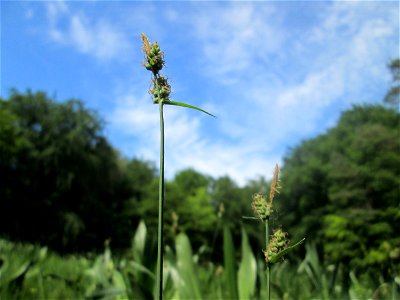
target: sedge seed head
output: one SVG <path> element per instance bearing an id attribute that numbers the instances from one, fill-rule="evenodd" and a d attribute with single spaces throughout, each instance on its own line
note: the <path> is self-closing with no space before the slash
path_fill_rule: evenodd
<path id="1" fill-rule="evenodd" d="M 253 195 L 252 208 L 255 216 L 258 218 L 263 221 L 269 218 L 271 211 L 270 205 L 268 204 L 264 195 L 260 193 L 257 193 Z"/>
<path id="2" fill-rule="evenodd" d="M 152 80 L 153 85 L 149 92 L 153 97 L 153 102 L 158 104 L 160 100 L 164 101 L 165 102 L 169 100 L 169 98 L 171 91 L 171 87 L 168 82 L 168 80 L 165 76 L 161 75 L 160 75 Z"/>
<path id="3" fill-rule="evenodd" d="M 151 71 L 154 75 L 158 74 L 160 70 L 161 70 L 165 63 L 164 58 L 164 54 L 161 50 L 157 42 L 150 44 L 145 34 L 143 33 L 142 32 L 141 36 L 143 44 L 143 48 L 142 48 L 145 55 L 145 58 L 144 65 L 146 69 Z"/>
<path id="4" fill-rule="evenodd" d="M 286 248 L 289 242 L 287 238 L 287 233 L 285 232 L 281 229 L 278 229 L 274 231 L 273 235 L 272 235 L 267 249 L 263 251 L 265 258 L 266 263 L 269 263 L 272 257 L 278 254 L 278 253 Z"/>

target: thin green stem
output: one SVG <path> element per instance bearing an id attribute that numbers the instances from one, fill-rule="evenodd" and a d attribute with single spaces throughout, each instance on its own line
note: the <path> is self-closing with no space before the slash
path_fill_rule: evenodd
<path id="1" fill-rule="evenodd" d="M 268 262 L 267 261 L 266 268 L 267 286 L 267 299 L 270 300 L 270 267 Z M 266 219 L 265 222 L 265 233 L 266 239 L 265 237 L 266 245 L 266 251 L 268 250 L 269 240 L 269 219 Z"/>
<path id="2" fill-rule="evenodd" d="M 164 129 L 163 106 L 163 101 L 159 98 L 160 125 L 160 163 L 159 186 L 159 207 L 158 230 L 158 244 L 157 267 L 157 291 L 158 299 L 162 300 L 163 280 L 163 230 L 164 208 Z M 157 86 L 158 94 L 159 90 Z"/>
<path id="3" fill-rule="evenodd" d="M 269 264 L 267 264 L 266 269 L 267 286 L 267 299 L 270 300 L 270 268 Z"/>

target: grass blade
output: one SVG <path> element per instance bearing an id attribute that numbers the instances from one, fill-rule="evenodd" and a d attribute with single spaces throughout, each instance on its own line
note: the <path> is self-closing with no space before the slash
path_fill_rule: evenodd
<path id="1" fill-rule="evenodd" d="M 137 271 L 145 274 L 149 276 L 151 279 L 156 280 L 156 278 L 155 274 L 143 265 L 139 263 L 134 261 L 130 261 L 129 264 L 130 267 L 132 267 L 132 269 L 137 270 Z"/>
<path id="2" fill-rule="evenodd" d="M 172 105 L 184 107 L 194 109 L 209 115 L 213 117 L 215 117 L 214 115 L 202 109 L 192 105 L 180 102 L 173 101 L 169 100 L 170 101 L 165 101 L 164 104 L 168 105 Z"/>
<path id="3" fill-rule="evenodd" d="M 280 258 L 288 252 L 294 249 L 304 242 L 305 240 L 305 238 L 304 238 L 295 244 L 286 248 L 275 255 L 271 258 L 269 262 L 272 264 L 278 262 Z"/>
<path id="4" fill-rule="evenodd" d="M 251 299 L 254 294 L 255 290 L 256 282 L 256 274 L 257 276 L 256 267 L 256 260 L 252 251 L 249 243 L 247 234 L 243 226 L 242 228 L 242 259 L 239 267 L 238 276 L 238 281 L 239 299 Z"/>
<path id="5" fill-rule="evenodd" d="M 237 287 L 236 282 L 236 268 L 234 250 L 234 246 L 231 234 L 229 227 L 225 224 L 223 234 L 223 244 L 224 262 L 224 266 L 225 278 L 227 286 L 227 290 L 229 295 L 229 299 L 238 299 Z"/>
<path id="6" fill-rule="evenodd" d="M 178 286 L 179 291 L 179 295 L 181 299 L 202 299 L 199 282 L 197 276 L 193 259 L 192 249 L 188 238 L 186 234 L 180 233 L 176 238 L 176 247 L 177 259 L 178 273 L 179 271 L 181 281 Z"/>
<path id="7" fill-rule="evenodd" d="M 139 263 L 142 263 L 142 257 L 144 256 L 145 246 L 146 241 L 147 229 L 145 224 L 143 220 L 141 220 L 138 226 L 133 239 L 132 248 L 133 256 L 135 261 Z"/>

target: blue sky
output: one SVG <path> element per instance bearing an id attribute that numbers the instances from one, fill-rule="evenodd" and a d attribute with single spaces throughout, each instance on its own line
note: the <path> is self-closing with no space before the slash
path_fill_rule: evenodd
<path id="1" fill-rule="evenodd" d="M 141 66 L 142 60 L 140 33 L 145 32 L 151 41 L 157 40 L 165 53 L 166 65 L 162 72 L 169 78 L 173 90 L 172 99 L 197 105 L 215 114 L 218 118 L 212 118 L 195 111 L 177 107 L 165 107 L 166 135 L 166 174 L 171 178 L 176 171 L 191 167 L 214 177 L 228 175 L 241 185 L 260 176 L 271 177 L 275 163 L 281 163 L 284 155 L 303 140 L 319 135 L 336 124 L 341 112 L 355 104 L 366 103 L 380 103 L 390 84 L 390 75 L 386 67 L 390 59 L 399 56 L 399 3 L 395 1 L 387 2 L 357 1 L 335 2 L 299 2 L 277 1 L 239 2 L 183 1 L 161 2 L 126 1 L 1 1 L 1 96 L 7 98 L 10 88 L 42 90 L 60 101 L 71 98 L 83 99 L 87 108 L 97 110 L 106 122 L 105 133 L 109 140 L 124 156 L 151 160 L 158 164 L 158 107 L 154 105 L 147 91 L 150 85 L 151 74 Z"/>

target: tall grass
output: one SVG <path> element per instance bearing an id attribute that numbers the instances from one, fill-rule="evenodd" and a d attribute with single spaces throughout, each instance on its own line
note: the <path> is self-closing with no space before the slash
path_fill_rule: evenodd
<path id="1" fill-rule="evenodd" d="M 165 200 L 164 177 L 164 128 L 163 105 L 172 105 L 190 108 L 200 111 L 212 116 L 213 115 L 204 110 L 189 104 L 173 101 L 169 98 L 171 91 L 171 87 L 166 77 L 159 73 L 165 64 L 164 55 L 157 42 L 150 43 L 144 33 L 142 33 L 143 49 L 145 57 L 144 65 L 146 69 L 152 72 L 153 77 L 152 81 L 153 85 L 149 92 L 153 97 L 153 102 L 159 105 L 160 145 L 160 167 L 159 190 L 158 235 L 157 268 L 157 298 L 161 300 L 163 296 L 162 292 L 163 288 L 163 260 L 164 240 L 163 236 L 164 220 L 164 204 Z"/>
<path id="2" fill-rule="evenodd" d="M 175 236 L 174 249 L 164 246 L 163 232 L 165 199 L 164 194 L 164 124 L 163 105 L 172 105 L 190 108 L 212 115 L 196 106 L 170 100 L 171 87 L 166 77 L 159 73 L 165 64 L 164 55 L 157 42 L 150 43 L 146 36 L 142 33 L 143 49 L 145 57 L 144 67 L 152 73 L 152 86 L 150 90 L 154 103 L 158 104 L 160 123 L 160 165 L 157 242 L 156 252 L 148 234 L 145 222 L 141 221 L 136 229 L 129 252 L 119 256 L 113 256 L 107 240 L 103 254 L 95 255 L 61 257 L 44 247 L 14 243 L 0 239 L 0 299 L 163 299 L 243 299 L 308 299 L 312 298 L 331 299 L 339 298 L 362 299 L 368 298 L 397 299 L 399 284 L 396 280 L 392 282 L 371 282 L 369 278 L 358 278 L 353 271 L 346 275 L 340 265 L 326 266 L 320 261 L 315 245 L 307 243 L 305 259 L 298 264 L 282 261 L 283 256 L 303 243 L 305 238 L 289 246 L 286 232 L 280 228 L 272 230 L 269 220 L 274 211 L 273 202 L 280 189 L 279 178 L 279 166 L 276 164 L 268 198 L 260 193 L 253 194 L 252 207 L 255 217 L 244 217 L 261 221 L 264 226 L 265 249 L 262 250 L 263 260 L 256 258 L 250 245 L 246 230 L 242 227 L 241 232 L 242 236 L 240 248 L 234 243 L 230 229 L 226 223 L 222 227 L 223 242 L 220 250 L 223 254 L 223 261 L 215 263 L 207 260 L 198 249 L 192 249 L 189 237 L 183 232 Z M 351 280 L 349 290 L 341 285 L 341 278 L 348 276 Z M 153 256 L 157 251 L 157 260 L 155 265 Z"/>
<path id="3" fill-rule="evenodd" d="M 271 298 L 270 277 L 270 273 L 272 265 L 277 263 L 285 254 L 294 249 L 304 242 L 305 238 L 290 246 L 288 244 L 287 233 L 280 228 L 273 231 L 273 233 L 270 237 L 270 230 L 269 221 L 272 213 L 274 212 L 273 207 L 273 202 L 276 194 L 278 194 L 281 187 L 279 181 L 279 166 L 276 165 L 271 183 L 269 197 L 269 201 L 267 201 L 266 196 L 260 193 L 257 193 L 253 195 L 252 207 L 255 217 L 243 217 L 247 219 L 258 219 L 264 224 L 265 230 L 265 250 L 263 250 L 266 266 L 266 280 L 265 284 L 266 288 L 266 297 L 268 300 Z"/>
<path id="4" fill-rule="evenodd" d="M 149 299 L 153 298 L 156 279 L 154 261 L 151 257 L 153 242 L 147 231 L 145 223 L 141 222 L 136 231 L 130 251 L 122 256 L 114 256 L 107 244 L 103 253 L 95 256 L 60 256 L 43 247 L 24 244 L 13 243 L 0 239 L 0 299 Z M 265 262 L 257 260 L 250 246 L 246 231 L 242 228 L 242 240 L 237 255 L 240 259 L 235 259 L 236 255 L 226 260 L 222 264 L 204 261 L 198 249 L 192 249 L 188 236 L 182 232 L 175 237 L 175 250 L 166 246 L 165 261 L 165 282 L 163 294 L 166 299 L 232 299 L 232 294 L 236 293 L 236 299 L 267 299 Z M 398 286 L 397 282 L 373 282 L 370 278 L 358 277 L 353 273 L 350 274 L 351 281 L 349 290 L 345 290 L 342 284 L 343 269 L 339 266 L 337 271 L 330 266 L 326 266 L 320 261 L 315 247 L 307 243 L 305 260 L 298 262 L 286 260 L 271 269 L 271 298 L 278 299 L 399 299 Z M 225 240 L 221 250 L 224 256 L 230 257 L 236 248 L 227 227 L 222 231 Z"/>

